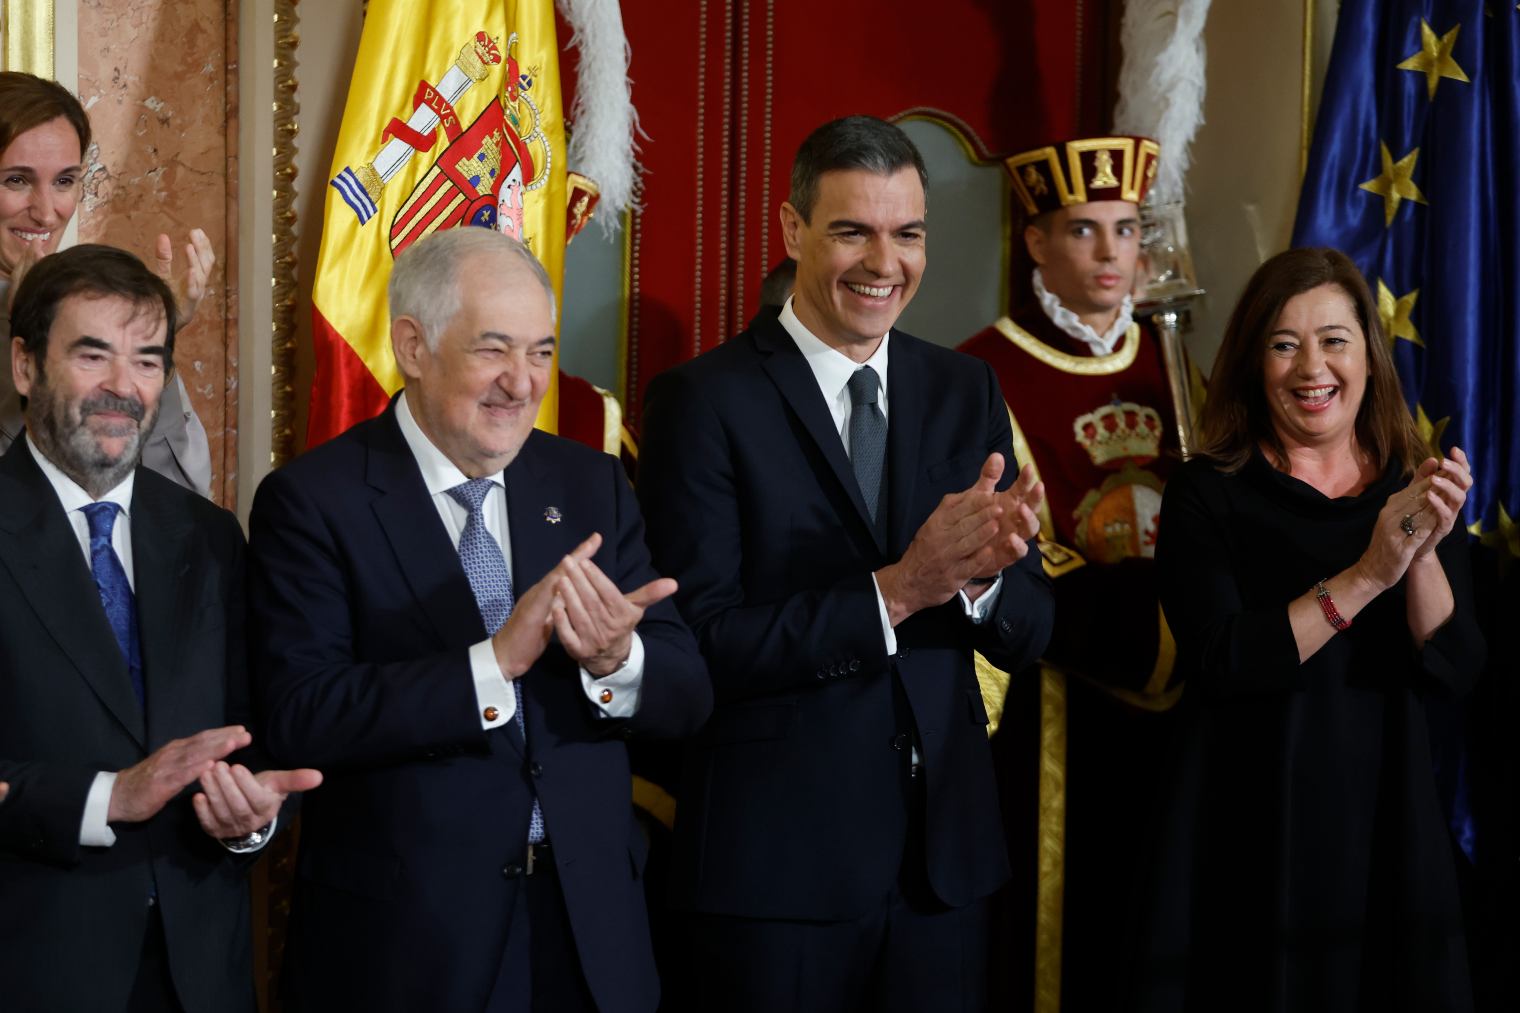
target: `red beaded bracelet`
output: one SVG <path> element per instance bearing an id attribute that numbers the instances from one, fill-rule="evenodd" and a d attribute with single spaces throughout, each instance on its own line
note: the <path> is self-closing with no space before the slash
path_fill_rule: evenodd
<path id="1" fill-rule="evenodd" d="M 1326 619 L 1332 627 L 1339 631 L 1343 631 L 1351 627 L 1351 622 L 1340 615 L 1327 588 L 1323 579 L 1316 583 L 1316 597 Z"/>

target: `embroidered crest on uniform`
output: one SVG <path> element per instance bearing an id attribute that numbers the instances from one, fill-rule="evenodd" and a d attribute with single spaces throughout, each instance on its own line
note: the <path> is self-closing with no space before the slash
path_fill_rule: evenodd
<path id="1" fill-rule="evenodd" d="M 1098 488 L 1087 491 L 1074 512 L 1077 546 L 1089 559 L 1111 564 L 1125 558 L 1153 557 L 1163 481 L 1143 467 L 1159 457 L 1163 430 L 1160 414 L 1149 406 L 1115 400 L 1077 418 L 1073 424 L 1074 437 L 1097 467 L 1115 471 Z"/>

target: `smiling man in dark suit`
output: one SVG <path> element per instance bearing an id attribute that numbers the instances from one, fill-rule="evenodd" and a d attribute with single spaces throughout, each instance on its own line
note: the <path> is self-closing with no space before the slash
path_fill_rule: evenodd
<path id="1" fill-rule="evenodd" d="M 321 778 L 314 770 L 253 773 L 225 758 L 249 744 L 243 632 L 243 535 L 234 516 L 142 466 L 139 459 L 172 367 L 174 302 L 165 284 L 131 255 L 104 246 L 80 246 L 42 259 L 19 285 L 12 314 L 9 368 L 24 404 L 26 432 L 0 459 L 0 778 L 11 786 L 0 812 L 0 1004 L 9 1010 L 252 1011 L 253 1003 L 245 854 L 261 848 L 287 792 L 314 788 Z"/>
<path id="2" fill-rule="evenodd" d="M 332 766 L 329 786 L 306 803 L 283 991 L 287 1010 L 653 1011 L 659 999 L 640 878 L 646 845 L 633 820 L 626 734 L 689 735 L 709 715 L 712 692 L 693 639 L 667 598 L 676 586 L 651 568 L 638 507 L 617 459 L 533 428 L 554 362 L 554 294 L 543 268 L 521 244 L 487 228 L 459 228 L 433 234 L 401 253 L 390 280 L 393 349 L 406 385 L 388 409 L 269 476 L 258 491 L 251 518 L 252 602 L 261 652 L 259 693 L 272 752 Z"/>
<path id="3" fill-rule="evenodd" d="M 1041 490 L 1027 473 L 1017 479 L 1004 400 L 988 366 L 893 329 L 925 269 L 925 172 L 918 151 L 896 127 L 865 116 L 824 124 L 804 142 L 794 163 L 790 198 L 781 208 L 782 235 L 797 264 L 795 292 L 780 314 L 652 382 L 646 405 L 639 488 L 657 564 L 682 582 L 676 601 L 698 636 L 716 691 L 714 719 L 690 746 L 680 797 L 672 873 L 675 906 L 691 913 L 691 998 L 698 1009 L 733 1011 L 973 1010 L 984 1005 L 986 899 L 1008 875 L 973 649 L 1015 672 L 1039 656 L 1049 634 L 1052 595 L 1032 542 Z"/>

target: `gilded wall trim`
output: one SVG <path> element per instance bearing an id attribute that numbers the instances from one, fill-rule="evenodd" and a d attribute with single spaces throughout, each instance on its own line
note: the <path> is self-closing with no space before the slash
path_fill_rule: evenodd
<path id="1" fill-rule="evenodd" d="M 1312 136 L 1311 109 L 1314 49 L 1314 22 L 1317 15 L 1317 0 L 1303 0 L 1302 68 L 1301 87 L 1300 180 L 1306 173 Z"/>
<path id="2" fill-rule="evenodd" d="M 960 147 L 968 162 L 973 165 L 1002 167 L 1002 159 L 993 156 L 985 143 L 971 126 L 961 118 L 947 111 L 932 107 L 913 107 L 890 117 L 893 123 L 916 121 L 932 123 L 947 131 Z M 1011 197 L 1011 187 L 1003 187 L 1001 209 L 1001 261 L 999 277 L 999 306 L 1011 313 L 1011 290 L 1010 277 L 1014 236 Z"/>
<path id="3" fill-rule="evenodd" d="M 297 0 L 274 0 L 275 39 L 273 117 L 272 304 L 272 328 L 271 467 L 277 468 L 294 454 L 297 443 L 294 429 L 295 401 L 297 279 L 295 183 L 297 174 L 295 159 L 299 106 L 296 75 L 298 36 Z"/>
<path id="4" fill-rule="evenodd" d="M 634 362 L 634 344 L 636 317 L 633 307 L 637 289 L 637 214 L 631 206 L 622 213 L 621 276 L 621 296 L 619 307 L 618 384 L 617 394 L 622 405 L 630 404 L 629 380 Z"/>
<path id="5" fill-rule="evenodd" d="M 5 69 L 25 72 L 51 79 L 55 78 L 55 6 L 53 0 L 2 0 L 5 29 Z"/>

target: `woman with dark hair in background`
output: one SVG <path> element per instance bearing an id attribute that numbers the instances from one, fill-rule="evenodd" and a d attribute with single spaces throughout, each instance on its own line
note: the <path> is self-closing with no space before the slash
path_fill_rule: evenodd
<path id="1" fill-rule="evenodd" d="M 1427 695 L 1465 693 L 1482 668 L 1483 643 L 1474 618 L 1465 533 L 1458 521 L 1471 479 L 1463 451 L 1432 457 L 1408 413 L 1371 294 L 1352 261 L 1332 249 L 1299 249 L 1277 255 L 1256 271 L 1231 317 L 1210 383 L 1196 456 L 1167 484 L 1156 556 L 1163 605 L 1187 680 L 1171 808 L 1159 835 L 1153 889 L 1139 946 L 1137 1004 L 1146 1010 L 1465 1011 L 1472 1007 L 1452 844 L 1438 800 L 1422 701 Z"/>
<path id="2" fill-rule="evenodd" d="M 23 427 L 21 407 L 11 374 L 10 296 L 25 271 L 40 258 L 56 251 L 79 202 L 91 131 L 86 112 L 75 96 L 56 82 L 25 73 L 0 71 L 0 322 L 5 348 L 0 362 L 0 453 L 20 437 Z M 210 495 L 211 467 L 207 434 L 193 411 L 182 379 L 177 372 L 160 398 L 158 418 L 144 445 L 143 464 L 202 495 Z M 188 266 L 182 293 L 179 327 L 188 323 L 205 294 L 215 257 L 205 233 L 195 228 L 185 249 Z M 156 271 L 168 280 L 174 244 L 162 233 L 156 243 Z"/>

